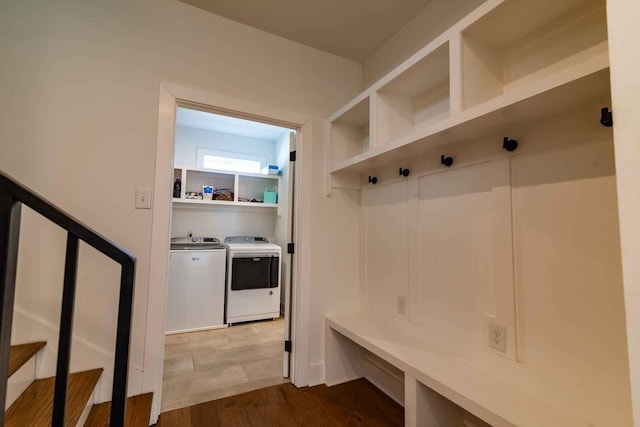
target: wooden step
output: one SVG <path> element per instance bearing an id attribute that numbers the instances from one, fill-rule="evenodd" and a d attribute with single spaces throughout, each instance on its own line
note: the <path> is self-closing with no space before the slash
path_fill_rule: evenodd
<path id="1" fill-rule="evenodd" d="M 146 393 L 146 394 L 129 397 L 127 400 L 127 407 L 125 421 L 125 427 L 149 427 L 153 393 Z M 84 427 L 109 427 L 109 421 L 111 406 L 111 402 L 94 405 L 86 422 Z"/>
<path id="2" fill-rule="evenodd" d="M 31 343 L 23 344 L 12 346 L 10 348 L 9 370 L 8 374 L 9 378 L 12 375 L 26 363 L 41 349 L 46 345 L 46 342 L 35 342 Z"/>
<path id="3" fill-rule="evenodd" d="M 9 408 L 5 414 L 5 426 L 11 426 L 22 427 L 26 426 L 35 427 L 49 427 L 52 422 L 52 415 L 54 391 L 55 377 L 53 377 L 34 381 L 25 391 Z M 70 374 L 68 384 L 68 393 L 65 426 L 74 427 L 76 426 L 101 374 L 103 369 L 86 371 Z"/>

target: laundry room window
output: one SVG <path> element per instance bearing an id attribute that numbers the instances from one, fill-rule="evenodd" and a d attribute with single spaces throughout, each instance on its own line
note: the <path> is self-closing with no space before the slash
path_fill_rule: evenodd
<path id="1" fill-rule="evenodd" d="M 235 153 L 198 148 L 197 152 L 198 156 L 198 166 L 202 168 L 209 169 L 231 171 L 236 172 L 255 173 L 260 174 L 262 165 L 266 160 L 258 156 L 241 153 Z"/>

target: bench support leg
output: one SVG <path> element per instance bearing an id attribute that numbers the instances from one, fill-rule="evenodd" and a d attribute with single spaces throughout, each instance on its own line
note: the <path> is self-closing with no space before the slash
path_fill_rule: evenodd
<path id="1" fill-rule="evenodd" d="M 459 427 L 463 424 L 464 418 L 462 409 L 450 401 L 419 382 L 413 377 L 405 373 L 405 427 Z"/>

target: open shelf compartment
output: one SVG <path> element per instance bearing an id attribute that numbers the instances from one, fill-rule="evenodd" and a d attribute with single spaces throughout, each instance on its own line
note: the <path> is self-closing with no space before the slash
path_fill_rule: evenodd
<path id="1" fill-rule="evenodd" d="M 183 183 L 186 193 L 190 192 L 203 193 L 203 186 L 210 186 L 214 188 L 214 190 L 227 189 L 234 193 L 235 189 L 235 174 L 231 173 L 228 174 L 224 173 L 203 171 L 201 170 L 193 170 L 187 169 L 186 174 L 186 183 Z"/>
<path id="2" fill-rule="evenodd" d="M 575 67 L 598 55 L 608 55 L 607 40 L 606 9 L 605 0 L 572 0 L 568 1 L 542 0 L 537 1 L 519 0 L 508 0 L 469 26 L 462 34 L 463 108 L 469 108 L 545 78 L 555 73 Z"/>
<path id="3" fill-rule="evenodd" d="M 382 87 L 378 90 L 376 118 L 377 125 L 376 142 L 378 146 L 386 145 L 390 142 L 407 135 L 420 126 L 440 120 L 450 115 L 450 84 L 449 43 L 445 43 L 439 47 Z"/>
<path id="4" fill-rule="evenodd" d="M 267 189 L 275 191 L 277 196 L 278 186 L 278 177 L 267 177 L 247 176 L 239 175 L 237 200 L 241 202 L 249 202 L 252 200 L 256 200 L 260 202 L 264 202 L 264 194 Z M 273 204 L 278 202 L 270 202 Z"/>
<path id="5" fill-rule="evenodd" d="M 367 151 L 370 147 L 370 100 L 368 96 L 366 98 L 338 117 L 330 122 L 331 154 L 332 163 L 335 165 L 345 160 Z"/>

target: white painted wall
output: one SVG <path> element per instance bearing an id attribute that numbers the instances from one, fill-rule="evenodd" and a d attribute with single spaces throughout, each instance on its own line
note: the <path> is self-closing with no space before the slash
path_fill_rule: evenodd
<path id="1" fill-rule="evenodd" d="M 198 167 L 197 158 L 197 149 L 201 148 L 232 153 L 247 154 L 260 157 L 264 159 L 263 164 L 275 164 L 276 158 L 276 141 L 265 140 L 243 136 L 217 132 L 202 129 L 198 129 L 185 126 L 176 126 L 176 143 L 174 157 L 174 164 L 177 166 L 192 167 Z"/>
<path id="2" fill-rule="evenodd" d="M 220 206 L 210 207 L 203 207 L 187 205 L 177 205 L 173 207 L 172 216 L 171 233 L 172 237 L 184 237 L 188 235 L 188 230 L 192 231 L 194 236 L 216 237 L 222 240 L 226 237 L 242 235 L 261 236 L 273 239 L 275 234 L 275 226 L 277 217 L 274 209 L 245 208 Z"/>
<path id="3" fill-rule="evenodd" d="M 640 426 L 640 342 L 638 338 L 640 334 L 640 252 L 637 245 L 640 240 L 640 185 L 640 171 L 638 167 L 640 163 L 640 146 L 639 142 L 640 128 L 640 78 L 640 51 L 631 47 L 631 40 L 640 40 L 640 3 L 621 0 L 608 0 L 607 9 L 614 123 L 615 149 L 621 237 L 623 275 L 626 309 L 626 319 L 632 392 L 635 426 Z"/>
<path id="4" fill-rule="evenodd" d="M 145 349 L 152 211 L 133 209 L 135 186 L 154 188 L 159 88 L 164 81 L 286 110 L 303 112 L 318 122 L 355 95 L 361 86 L 361 65 L 239 24 L 173 0 L 151 0 L 96 2 L 65 0 L 55 2 L 35 1 L 4 4 L 0 16 L 0 57 L 4 58 L 0 73 L 0 96 L 7 106 L 0 117 L 0 168 L 138 256 L 131 363 L 138 376 L 137 391 L 158 391 L 139 385 L 147 363 L 159 354 L 155 349 Z M 60 255 L 64 248 L 60 235 L 45 244 L 43 226 L 27 217 L 22 236 L 31 243 L 22 249 L 19 270 L 19 304 L 56 324 L 58 320 L 58 303 L 51 287 L 60 282 L 47 272 L 59 271 Z M 98 348 L 112 349 L 111 335 L 103 330 L 114 324 L 109 308 L 117 293 L 114 268 L 96 254 L 82 250 L 79 286 L 84 289 L 77 301 L 76 334 Z M 321 358 L 321 316 L 328 301 L 351 299 L 354 273 L 356 240 L 337 247 L 323 246 L 324 239 L 301 251 L 320 255 L 309 259 L 314 264 L 333 256 L 341 261 L 339 268 L 327 273 L 324 262 L 314 275 L 303 278 L 304 284 L 322 297 L 314 301 L 316 333 L 310 336 L 314 362 Z M 325 200 L 321 192 L 323 127 L 317 125 L 309 145 L 315 162 L 304 172 L 319 182 L 314 189 L 315 214 L 311 222 L 337 236 L 353 233 L 342 212 L 352 210 L 349 199 Z M 44 257 L 32 247 L 36 244 L 49 247 Z M 50 298 L 32 306 L 31 299 L 51 294 Z M 334 275 L 346 278 L 335 285 L 331 280 Z M 42 326 L 42 335 L 51 343 L 53 339 Z M 164 306 L 150 309 L 164 312 Z"/>
<path id="5" fill-rule="evenodd" d="M 363 65 L 363 89 L 368 87 L 438 36 L 473 10 L 482 4 L 486 0 L 432 0 L 410 21 L 398 31 L 385 43 L 366 59 Z"/>

